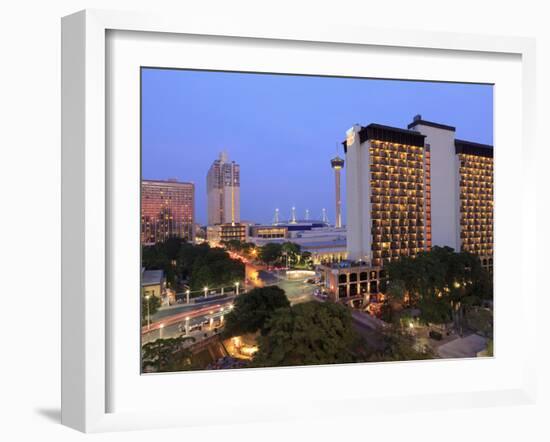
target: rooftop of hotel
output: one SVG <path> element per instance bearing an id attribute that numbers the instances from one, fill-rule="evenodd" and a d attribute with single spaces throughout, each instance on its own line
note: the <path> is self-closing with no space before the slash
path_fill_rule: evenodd
<path id="1" fill-rule="evenodd" d="M 450 131 L 455 132 L 456 128 L 452 126 L 422 119 L 422 115 L 416 115 L 406 129 L 374 123 L 361 127 L 359 131 L 359 139 L 361 143 L 371 140 L 383 141 L 393 143 L 404 144 L 423 147 L 426 136 L 415 130 L 409 130 L 419 125 L 422 125 Z M 460 153 L 490 157 L 493 157 L 493 146 L 460 139 L 455 139 L 455 144 L 456 154 Z M 346 141 L 342 143 L 347 154 L 347 144 Z"/>
<path id="2" fill-rule="evenodd" d="M 492 158 L 494 154 L 492 145 L 483 144 L 456 139 L 455 142 L 455 154 L 475 155 L 473 156 Z"/>
<path id="3" fill-rule="evenodd" d="M 342 261 L 332 263 L 324 264 L 324 266 L 329 268 L 336 269 L 340 269 L 353 268 L 362 267 L 362 268 L 366 267 L 370 267 L 369 263 L 365 261 L 342 260 Z"/>
<path id="4" fill-rule="evenodd" d="M 422 119 L 421 115 L 417 115 L 413 118 L 413 122 L 408 125 L 408 129 L 410 129 L 417 126 L 418 125 L 422 125 L 436 128 L 451 131 L 456 131 L 456 128 L 453 126 L 443 124 Z"/>
<path id="5" fill-rule="evenodd" d="M 375 140 L 408 145 L 423 147 L 425 135 L 418 133 L 420 132 L 374 123 L 372 123 L 366 126 L 362 126 L 359 132 L 359 140 L 361 144 L 369 140 Z M 347 152 L 347 143 L 343 142 L 345 154 Z"/>

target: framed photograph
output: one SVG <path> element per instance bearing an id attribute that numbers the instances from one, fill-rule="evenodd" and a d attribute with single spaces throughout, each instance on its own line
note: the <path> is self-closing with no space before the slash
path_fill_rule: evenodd
<path id="1" fill-rule="evenodd" d="M 434 409 L 528 403 L 534 400 L 533 320 L 526 313 L 536 294 L 526 263 L 535 246 L 526 239 L 535 222 L 534 177 L 524 173 L 534 157 L 534 42 L 530 39 L 308 25 L 298 28 L 240 23 L 214 24 L 194 18 L 178 22 L 168 17 L 86 10 L 63 19 L 62 350 L 62 422 L 85 432 L 338 415 L 354 416 L 414 409 Z"/>

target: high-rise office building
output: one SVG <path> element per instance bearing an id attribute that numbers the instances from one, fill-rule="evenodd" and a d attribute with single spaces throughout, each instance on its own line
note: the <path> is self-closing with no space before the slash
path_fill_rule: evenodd
<path id="1" fill-rule="evenodd" d="M 217 160 L 214 161 L 209 170 L 207 176 L 208 221 L 208 225 L 227 224 L 232 224 L 239 223 L 240 219 L 240 166 L 233 161 L 229 161 L 226 153 L 222 152 Z"/>
<path id="2" fill-rule="evenodd" d="M 174 179 L 169 181 L 153 180 L 143 180 L 141 190 L 141 244 L 148 244 L 161 242 L 172 236 L 186 239 L 190 241 L 194 241 L 194 183 L 180 182 Z"/>

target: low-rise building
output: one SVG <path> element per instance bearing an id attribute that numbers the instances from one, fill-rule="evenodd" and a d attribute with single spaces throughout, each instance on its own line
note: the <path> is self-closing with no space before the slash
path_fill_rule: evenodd
<path id="1" fill-rule="evenodd" d="M 163 270 L 147 270 L 143 269 L 141 277 L 141 285 L 143 292 L 143 296 L 154 296 L 160 299 L 163 304 L 168 303 L 168 300 L 166 296 L 166 282 L 164 272 Z"/>
<path id="2" fill-rule="evenodd" d="M 325 277 L 324 282 L 326 288 L 329 294 L 330 299 L 335 302 L 344 302 L 356 307 L 363 306 L 374 301 L 379 301 L 381 298 L 381 292 L 385 292 L 386 276 L 385 270 L 368 266 L 365 262 L 354 262 L 344 261 L 322 265 L 323 272 Z"/>
<path id="3" fill-rule="evenodd" d="M 207 227 L 207 239 L 208 243 L 212 246 L 216 246 L 225 241 L 230 241 L 234 240 L 243 242 L 247 241 L 247 226 L 243 224 L 237 223 L 229 223 L 227 224 L 221 224 Z"/>

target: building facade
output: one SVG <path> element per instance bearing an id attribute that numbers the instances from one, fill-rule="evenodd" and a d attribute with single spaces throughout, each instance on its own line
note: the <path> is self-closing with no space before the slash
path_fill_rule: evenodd
<path id="1" fill-rule="evenodd" d="M 434 246 L 448 246 L 457 251 L 465 251 L 479 256 L 482 266 L 492 272 L 493 262 L 493 146 L 455 139 L 455 127 L 423 120 L 418 114 L 407 130 L 374 124 L 364 127 L 357 125 L 348 130 L 344 145 L 346 154 L 347 261 L 325 266 L 325 285 L 335 300 L 353 303 L 357 300 L 367 302 L 373 294 L 384 291 L 385 277 L 384 265 L 403 256 L 413 256 Z"/>
<path id="2" fill-rule="evenodd" d="M 283 239 L 288 237 L 288 227 L 284 226 L 264 225 L 254 225 L 250 227 L 250 236 L 255 238 L 264 239 Z"/>
<path id="3" fill-rule="evenodd" d="M 194 195 L 195 189 L 193 183 L 170 180 L 166 181 L 156 180 L 143 180 L 141 188 L 141 244 L 153 244 L 164 241 L 171 236 L 187 239 L 189 241 L 194 241 L 195 224 Z"/>
<path id="4" fill-rule="evenodd" d="M 207 226 L 207 240 L 211 246 L 218 246 L 221 242 L 226 241 L 236 241 L 247 242 L 247 231 L 248 227 L 244 224 L 233 224 L 219 224 L 212 226 Z"/>
<path id="5" fill-rule="evenodd" d="M 219 224 L 240 223 L 240 166 L 233 161 L 230 162 L 226 153 L 222 152 L 217 160 L 214 161 L 207 174 L 208 225 L 212 226 Z"/>
<path id="6" fill-rule="evenodd" d="M 348 259 L 355 261 L 363 261 L 374 267 L 382 267 L 384 263 L 397 259 L 401 256 L 413 256 L 428 247 L 431 236 L 429 223 L 431 219 L 426 194 L 427 181 L 426 168 L 428 159 L 424 142 L 425 136 L 417 132 L 372 124 L 366 127 L 355 126 L 348 131 L 346 143 L 346 156 L 347 164 L 346 185 L 348 214 L 347 219 L 347 231 Z"/>
<path id="7" fill-rule="evenodd" d="M 492 272 L 493 265 L 493 146 L 455 139 L 455 127 L 423 120 L 419 114 L 408 127 L 426 136 L 425 141 L 431 152 L 431 171 L 432 229 L 433 245 L 452 247 L 455 251 L 465 251 L 479 256 L 483 267 Z"/>

